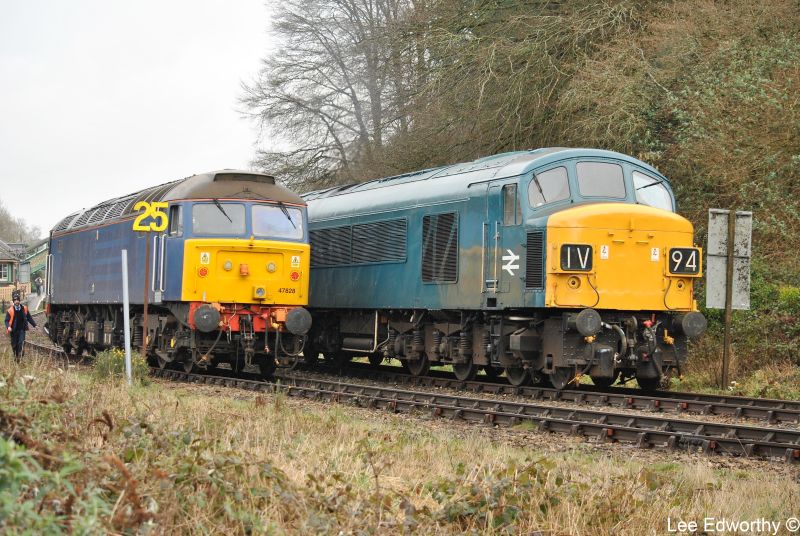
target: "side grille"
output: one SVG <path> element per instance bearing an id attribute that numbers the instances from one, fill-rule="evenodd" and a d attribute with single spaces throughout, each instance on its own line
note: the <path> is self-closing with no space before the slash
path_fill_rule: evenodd
<path id="1" fill-rule="evenodd" d="M 458 255 L 458 222 L 456 212 L 436 215 L 424 216 L 423 221 L 422 262 L 422 281 L 427 282 L 453 282 L 457 281 Z"/>
<path id="2" fill-rule="evenodd" d="M 349 264 L 351 256 L 351 226 L 313 230 L 310 233 L 311 249 L 311 266 L 332 266 Z"/>
<path id="3" fill-rule="evenodd" d="M 392 261 L 405 261 L 406 255 L 406 245 L 407 227 L 405 219 L 392 220 L 356 225 L 352 226 L 352 262 L 356 264 Z"/>
<path id="4" fill-rule="evenodd" d="M 311 266 L 314 267 L 377 263 L 382 262 L 405 262 L 407 246 L 407 223 L 404 218 L 384 221 L 310 231 L 311 251 Z"/>
<path id="5" fill-rule="evenodd" d="M 526 270 L 526 288 L 544 288 L 544 233 L 541 231 L 527 233 Z"/>

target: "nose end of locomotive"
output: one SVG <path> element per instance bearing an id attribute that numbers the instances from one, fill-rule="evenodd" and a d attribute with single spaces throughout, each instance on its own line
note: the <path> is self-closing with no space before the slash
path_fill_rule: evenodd
<path id="1" fill-rule="evenodd" d="M 312 317 L 308 310 L 302 307 L 296 307 L 288 312 L 285 323 L 286 329 L 291 333 L 295 335 L 305 335 L 310 329 L 312 321 Z"/>

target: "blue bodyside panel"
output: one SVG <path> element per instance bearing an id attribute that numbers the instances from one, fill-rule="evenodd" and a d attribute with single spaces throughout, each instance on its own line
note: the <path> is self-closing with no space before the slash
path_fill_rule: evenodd
<path id="1" fill-rule="evenodd" d="M 487 307 L 487 299 L 495 298 L 491 309 L 544 307 L 544 289 L 525 288 L 525 248 L 526 232 L 535 229 L 545 230 L 547 218 L 541 217 L 532 225 L 494 226 L 486 222 L 503 222 L 499 204 L 491 206 L 488 184 L 482 184 L 471 188 L 471 196 L 435 203 L 372 212 L 310 222 L 311 231 L 403 218 L 407 221 L 406 261 L 342 266 L 319 266 L 312 268 L 310 298 L 310 307 L 332 308 L 467 309 L 482 309 Z M 428 283 L 422 281 L 423 217 L 456 212 L 458 224 L 458 265 L 456 282 Z M 485 278 L 498 279 L 496 290 L 486 289 Z M 505 264 L 517 264 L 512 275 L 501 268 Z M 501 258 L 508 255 L 520 257 L 515 263 L 509 263 Z M 494 233 L 499 233 L 499 248 L 495 254 Z M 500 185 L 491 192 L 500 196 Z M 515 183 L 513 178 L 502 183 Z"/>
<path id="2" fill-rule="evenodd" d="M 407 221 L 406 262 L 363 263 L 359 265 L 312 263 L 310 306 L 322 308 L 474 309 L 515 309 L 544 307 L 547 250 L 526 251 L 530 237 L 546 235 L 549 215 L 574 205 L 600 202 L 638 203 L 631 173 L 637 169 L 664 186 L 674 203 L 674 197 L 668 180 L 651 166 L 630 156 L 605 150 L 551 148 L 500 154 L 474 161 L 305 194 L 311 232 L 403 218 Z M 456 212 L 458 223 L 457 281 L 452 282 L 425 283 L 422 278 L 423 220 L 426 216 Z M 576 165 L 578 161 L 611 162 L 621 166 L 626 186 L 624 198 L 582 197 L 576 174 Z M 529 190 L 535 186 L 532 175 L 557 166 L 567 169 L 570 193 L 565 199 L 533 208 L 528 200 Z M 522 221 L 504 222 L 503 186 L 515 185 Z M 319 240 L 327 240 L 337 233 L 328 230 Z M 529 262 L 540 266 L 538 271 L 525 265 Z"/>
<path id="3" fill-rule="evenodd" d="M 129 299 L 131 304 L 143 304 L 145 284 L 149 290 L 149 302 L 154 303 L 156 296 L 152 289 L 165 289 L 161 301 L 179 301 L 181 296 L 184 237 L 169 237 L 153 233 L 146 236 L 142 233 L 132 231 L 132 220 L 53 237 L 50 248 L 52 255 L 51 304 L 117 304 L 123 302 L 121 251 L 126 248 L 128 259 Z M 145 282 L 145 239 L 150 241 L 150 268 L 147 282 Z M 163 282 L 161 271 L 162 239 L 164 244 Z"/>
<path id="4" fill-rule="evenodd" d="M 130 303 L 143 303 L 145 264 L 145 238 L 141 233 L 137 234 L 131 231 L 131 220 L 118 223 L 99 228 L 89 229 L 55 237 L 51 241 L 50 251 L 53 255 L 51 283 L 52 294 L 51 303 L 56 304 L 101 303 L 122 303 L 121 250 L 127 249 L 130 299 Z"/>

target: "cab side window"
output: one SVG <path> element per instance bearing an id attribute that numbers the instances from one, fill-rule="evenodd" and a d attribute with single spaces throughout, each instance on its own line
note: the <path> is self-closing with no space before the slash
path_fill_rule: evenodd
<path id="1" fill-rule="evenodd" d="M 522 221 L 521 208 L 518 197 L 518 190 L 516 184 L 508 184 L 503 186 L 503 225 L 506 226 L 519 225 Z"/>
<path id="2" fill-rule="evenodd" d="M 179 236 L 183 234 L 183 224 L 182 217 L 183 213 L 181 205 L 171 205 L 169 211 L 169 219 L 168 236 Z"/>
<path id="3" fill-rule="evenodd" d="M 570 191 L 567 170 L 565 167 L 558 167 L 539 173 L 534 174 L 528 188 L 528 195 L 530 206 L 534 208 L 550 203 L 570 198 Z"/>

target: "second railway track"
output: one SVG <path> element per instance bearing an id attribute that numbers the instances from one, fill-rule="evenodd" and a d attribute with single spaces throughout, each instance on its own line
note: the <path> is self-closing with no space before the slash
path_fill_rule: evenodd
<path id="1" fill-rule="evenodd" d="M 443 375 L 416 376 L 392 370 L 396 366 L 375 368 L 357 363 L 352 363 L 341 372 L 355 377 L 412 386 L 437 387 L 468 391 L 477 393 L 521 396 L 535 401 L 546 400 L 596 406 L 604 406 L 660 412 L 687 413 L 722 416 L 738 419 L 760 420 L 772 424 L 800 424 L 800 402 L 783 400 L 682 392 L 662 391 L 647 392 L 639 389 L 617 388 L 601 390 L 586 385 L 576 389 L 560 389 L 538 386 L 515 386 L 505 383 L 478 380 L 462 381 Z"/>

